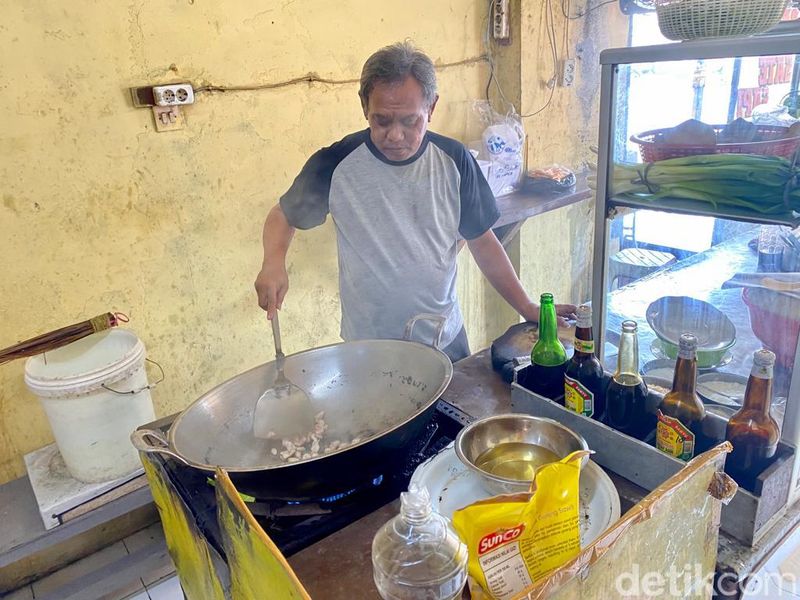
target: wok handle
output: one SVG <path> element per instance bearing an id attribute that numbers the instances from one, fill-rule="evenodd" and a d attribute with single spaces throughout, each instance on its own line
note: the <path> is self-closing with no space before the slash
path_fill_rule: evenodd
<path id="1" fill-rule="evenodd" d="M 432 346 L 438 349 L 440 348 L 441 340 L 443 329 L 446 323 L 446 317 L 440 315 L 429 313 L 422 313 L 410 318 L 406 324 L 403 339 L 407 340 L 411 340 L 414 326 L 418 321 L 423 320 L 431 321 L 435 323 L 435 327 L 434 338 Z"/>
<path id="2" fill-rule="evenodd" d="M 164 454 L 176 459 L 184 465 L 191 466 L 184 458 L 169 448 L 169 443 L 160 432 L 149 429 L 141 429 L 133 432 L 130 437 L 132 443 L 137 450 L 141 452 L 148 453 Z M 154 444 L 150 442 L 148 438 L 152 438 L 157 442 Z"/>

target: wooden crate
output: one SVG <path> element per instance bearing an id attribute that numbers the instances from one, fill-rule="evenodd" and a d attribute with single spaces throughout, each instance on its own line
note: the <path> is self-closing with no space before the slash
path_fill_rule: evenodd
<path id="1" fill-rule="evenodd" d="M 592 458 L 600 465 L 649 491 L 654 489 L 685 466 L 684 462 L 659 451 L 653 446 L 619 432 L 599 422 L 568 410 L 559 404 L 528 390 L 515 382 L 512 386 L 512 409 L 516 412 L 551 418 L 582 435 L 595 453 Z M 758 478 L 755 494 L 741 487 L 729 504 L 722 508 L 721 530 L 748 545 L 756 543 L 785 510 L 787 506 L 795 448 L 780 442 L 776 460 Z M 722 441 L 724 437 L 726 420 L 708 413 L 703 425 L 703 432 L 711 438 Z M 661 396 L 652 392 L 648 397 L 648 410 L 654 413 Z"/>

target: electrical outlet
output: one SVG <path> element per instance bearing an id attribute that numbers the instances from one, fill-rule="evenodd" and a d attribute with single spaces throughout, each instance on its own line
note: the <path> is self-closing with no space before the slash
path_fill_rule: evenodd
<path id="1" fill-rule="evenodd" d="M 178 130 L 183 128 L 185 124 L 184 116 L 179 105 L 166 107 L 158 106 L 152 106 L 156 131 L 161 132 Z"/>
<path id="2" fill-rule="evenodd" d="M 510 42 L 509 5 L 509 0 L 492 0 L 492 35 L 494 39 L 500 42 Z"/>
<path id="3" fill-rule="evenodd" d="M 562 64 L 562 71 L 561 84 L 565 87 L 569 87 L 573 85 L 575 80 L 576 72 L 576 59 L 565 59 Z"/>
<path id="4" fill-rule="evenodd" d="M 194 103 L 194 92 L 190 83 L 183 83 L 181 84 L 176 84 L 155 86 L 152 88 L 154 101 L 157 106 L 167 106 L 186 105 Z"/>

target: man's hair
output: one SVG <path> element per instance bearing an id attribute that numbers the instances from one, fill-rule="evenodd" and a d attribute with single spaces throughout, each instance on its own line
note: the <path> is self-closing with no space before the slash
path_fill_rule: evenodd
<path id="1" fill-rule="evenodd" d="M 409 74 L 419 83 L 422 88 L 424 100 L 429 107 L 433 104 L 437 96 L 437 86 L 435 70 L 433 63 L 429 57 L 413 45 L 410 41 L 406 40 L 382 48 L 368 58 L 362 70 L 359 93 L 364 110 L 367 110 L 369 96 L 376 83 L 395 83 L 402 82 Z"/>

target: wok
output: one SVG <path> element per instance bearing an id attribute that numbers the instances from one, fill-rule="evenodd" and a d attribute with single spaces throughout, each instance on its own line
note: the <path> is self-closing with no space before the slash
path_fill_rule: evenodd
<path id="1" fill-rule="evenodd" d="M 437 346 L 444 320 L 434 315 L 421 315 L 408 322 L 404 340 L 366 340 L 340 343 L 301 352 L 285 358 L 284 371 L 286 377 L 307 392 L 315 412 L 324 411 L 328 428 L 324 440 L 350 440 L 360 436 L 359 442 L 330 453 L 288 464 L 271 453 L 272 448 L 280 449 L 280 431 L 273 440 L 253 436 L 253 417 L 256 400 L 276 381 L 275 361 L 266 363 L 234 377 L 204 394 L 177 417 L 165 438 L 158 432 L 141 428 L 132 434 L 132 441 L 139 451 L 166 454 L 189 466 L 211 472 L 218 466 L 226 468 L 240 491 L 262 498 L 316 499 L 345 491 L 381 473 L 387 462 L 398 459 L 411 441 L 419 437 L 433 414 L 436 401 L 451 380 L 453 368 L 449 358 L 437 348 L 409 340 L 416 320 L 425 319 L 438 321 Z"/>

